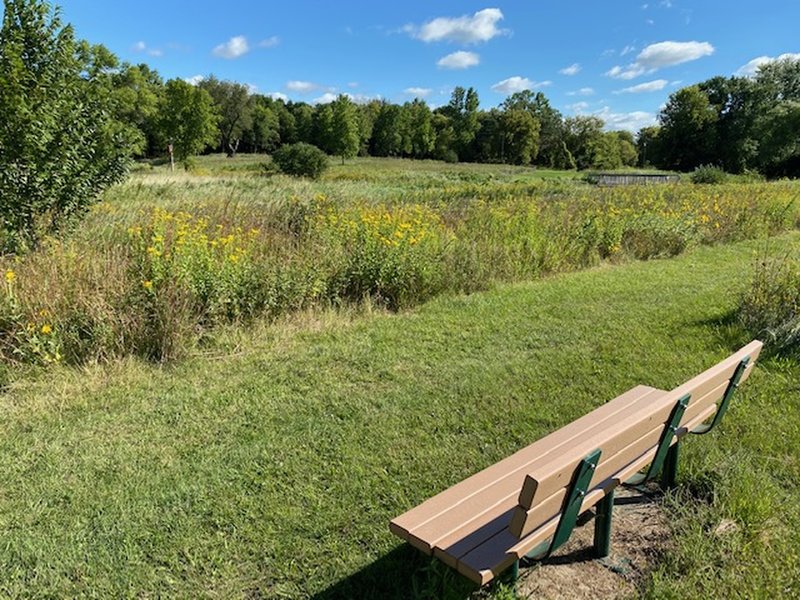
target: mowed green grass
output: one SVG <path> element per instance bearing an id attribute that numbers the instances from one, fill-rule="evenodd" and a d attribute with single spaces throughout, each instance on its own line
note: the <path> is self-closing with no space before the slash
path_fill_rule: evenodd
<path id="1" fill-rule="evenodd" d="M 597 269 L 462 297 L 444 297 L 402 314 L 369 313 L 356 319 L 323 313 L 298 325 L 279 324 L 236 335 L 173 367 L 160 368 L 131 361 L 82 371 L 56 370 L 6 392 L 0 399 L 0 596 L 19 597 L 403 598 L 443 593 L 426 560 L 388 533 L 389 519 L 639 383 L 671 388 L 715 363 L 747 341 L 730 318 L 764 240 L 696 250 L 676 259 Z M 679 493 L 668 500 L 677 542 L 641 593 L 654 597 L 767 598 L 800 594 L 800 364 L 777 357 L 764 360 L 736 399 L 718 432 L 689 440 L 682 455 Z M 800 244 L 798 233 L 770 240 L 771 252 Z M 446 588 L 457 598 L 469 590 L 456 579 Z"/>

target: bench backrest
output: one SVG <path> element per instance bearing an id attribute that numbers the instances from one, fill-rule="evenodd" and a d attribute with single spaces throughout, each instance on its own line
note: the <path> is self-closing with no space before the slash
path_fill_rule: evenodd
<path id="1" fill-rule="evenodd" d="M 755 341 L 721 362 L 668 393 L 650 396 L 630 406 L 623 416 L 607 422 L 567 447 L 561 446 L 557 454 L 547 453 L 529 466 L 511 521 L 510 532 L 519 538 L 524 538 L 542 526 L 553 521 L 561 511 L 577 466 L 583 458 L 598 448 L 602 453 L 589 486 L 587 496 L 598 497 L 592 491 L 608 492 L 651 461 L 674 408 L 680 399 L 690 394 L 689 403 L 681 419 L 676 436 L 680 438 L 716 413 L 717 406 L 742 360 L 748 357 L 749 361 L 741 377 L 740 383 L 749 376 L 762 348 L 761 342 Z"/>

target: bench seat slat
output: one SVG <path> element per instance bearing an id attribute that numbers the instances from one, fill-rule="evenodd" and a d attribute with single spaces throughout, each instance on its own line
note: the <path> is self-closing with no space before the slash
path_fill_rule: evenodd
<path id="1" fill-rule="evenodd" d="M 601 448 L 602 452 L 600 462 L 592 479 L 592 485 L 608 477 L 643 453 L 648 447 L 657 445 L 676 402 L 679 397 L 671 392 L 664 404 L 637 425 L 627 428 L 618 435 L 604 442 L 596 440 L 590 445 Z M 554 515 L 559 513 L 574 471 L 574 463 L 561 472 L 562 476 L 552 477 L 531 487 L 538 487 L 536 502 L 529 508 L 525 509 L 521 499 L 511 523 L 511 531 L 518 537 L 526 536 Z M 724 381 L 705 395 L 692 401 L 684 413 L 681 425 L 691 422 L 700 414 L 710 409 L 716 413 L 716 403 L 723 395 L 728 383 Z M 527 478 L 523 490 L 529 485 Z"/>
<path id="2" fill-rule="evenodd" d="M 530 535 L 520 540 L 507 528 L 499 532 L 482 545 L 475 548 L 468 554 L 460 557 L 457 562 L 457 570 L 477 584 L 484 585 L 511 566 L 514 562 L 554 535 L 558 522 L 558 517 L 554 517 Z M 657 448 L 652 447 L 649 451 L 625 467 L 614 477 L 606 480 L 588 492 L 582 504 L 581 512 L 588 510 L 596 504 L 610 491 L 640 471 L 653 460 Z M 679 430 L 678 437 L 682 437 L 715 413 L 715 407 L 709 407 Z"/>
<path id="3" fill-rule="evenodd" d="M 606 452 L 601 443 L 614 432 L 601 432 L 597 438 L 585 439 L 572 447 L 568 453 L 564 453 L 545 465 L 533 466 L 526 479 L 519 497 L 519 505 L 529 509 L 533 504 L 535 494 L 546 499 L 556 488 L 569 484 L 563 481 L 571 478 L 574 465 L 584 456 L 598 447 Z M 746 348 L 671 392 L 668 401 L 660 407 L 656 418 L 662 422 L 666 421 L 678 398 L 688 393 L 692 394 L 689 407 L 699 404 L 717 402 L 722 396 L 729 380 L 740 361 L 747 355 Z M 754 361 L 757 356 L 756 352 L 747 369 L 751 369 Z M 628 430 L 629 435 L 637 434 L 638 430 Z M 750 375 L 748 370 L 744 376 Z M 630 414 L 631 419 L 636 418 Z"/>
<path id="4" fill-rule="evenodd" d="M 437 541 L 464 526 L 464 514 L 471 515 L 473 522 L 483 513 L 491 513 L 492 509 L 503 511 L 516 504 L 519 491 L 531 464 L 538 459 L 547 456 L 606 421 L 629 410 L 631 406 L 667 392 L 647 386 L 637 386 L 563 428 L 537 441 L 507 458 L 468 478 L 426 501 L 390 522 L 391 530 L 424 552 L 431 553 Z M 479 528 L 480 524 L 475 523 L 473 529 Z"/>

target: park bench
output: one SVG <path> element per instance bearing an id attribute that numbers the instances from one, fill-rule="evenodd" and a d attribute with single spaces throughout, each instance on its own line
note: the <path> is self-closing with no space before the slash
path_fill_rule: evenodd
<path id="1" fill-rule="evenodd" d="M 425 553 L 434 556 L 481 586 L 510 568 L 516 578 L 521 558 L 544 559 L 569 539 L 579 516 L 595 507 L 594 552 L 598 558 L 609 555 L 614 488 L 622 484 L 639 485 L 661 474 L 664 487 L 675 484 L 680 440 L 689 433 L 702 434 L 712 430 L 723 418 L 736 387 L 748 377 L 763 345 L 756 340 L 723 361 L 670 392 L 642 385 L 635 387 L 575 421 L 433 497 L 391 521 L 391 531 Z"/>

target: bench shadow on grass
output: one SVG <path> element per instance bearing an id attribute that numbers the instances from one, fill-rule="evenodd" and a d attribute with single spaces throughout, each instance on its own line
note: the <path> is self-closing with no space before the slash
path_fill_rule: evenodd
<path id="1" fill-rule="evenodd" d="M 429 558 L 407 544 L 403 544 L 357 572 L 336 583 L 327 589 L 314 595 L 312 600 L 329 600 L 371 598 L 393 600 L 416 600 L 445 598 L 454 600 L 468 598 L 475 589 L 473 585 L 436 561 Z"/>

